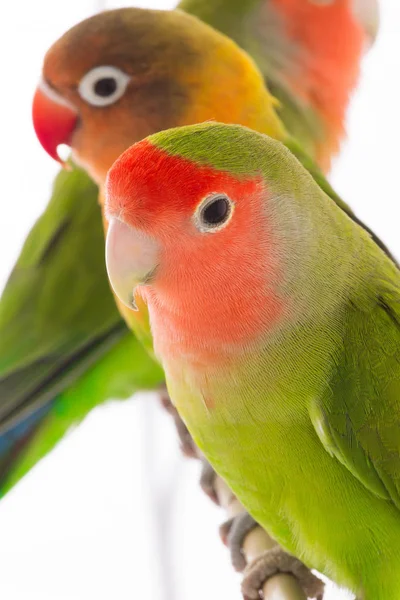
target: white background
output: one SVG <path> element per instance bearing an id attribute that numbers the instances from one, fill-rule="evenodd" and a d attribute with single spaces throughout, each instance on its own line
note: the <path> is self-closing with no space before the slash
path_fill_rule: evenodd
<path id="1" fill-rule="evenodd" d="M 179 456 L 171 423 L 150 398 L 141 396 L 121 404 L 114 403 L 96 410 L 0 503 L 0 597 L 9 600 L 96 600 L 114 599 L 169 600 L 239 599 L 238 577 L 232 574 L 227 554 L 218 537 L 217 525 L 223 517 L 197 489 L 198 465 Z M 2 4 L 2 32 L 0 38 L 1 83 L 0 87 L 1 159 L 0 282 L 2 286 L 29 229 L 48 201 L 51 183 L 58 167 L 40 149 L 33 132 L 30 119 L 31 99 L 40 70 L 43 54 L 52 42 L 69 27 L 102 7 L 117 7 L 124 3 L 111 1 L 101 3 L 87 0 L 22 0 Z M 349 138 L 331 177 L 336 188 L 355 210 L 400 257 L 399 216 L 399 173 L 400 37 L 400 5 L 398 0 L 382 0 L 382 27 L 377 43 L 364 62 L 361 84 L 352 104 L 348 121 Z M 142 7 L 172 8 L 174 3 L 167 0 L 135 2 Z M 332 589 L 327 600 L 343 600 L 346 596 Z M 173 481 L 177 491 L 171 491 Z"/>

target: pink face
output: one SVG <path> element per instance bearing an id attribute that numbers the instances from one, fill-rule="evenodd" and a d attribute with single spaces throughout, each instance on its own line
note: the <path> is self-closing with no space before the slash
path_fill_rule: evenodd
<path id="1" fill-rule="evenodd" d="M 207 338 L 207 347 L 247 343 L 278 321 L 282 308 L 281 301 L 275 291 L 279 276 L 279 259 L 273 232 L 269 230 L 267 217 L 268 193 L 261 178 L 244 179 L 170 155 L 144 140 L 123 154 L 110 170 L 107 183 L 107 215 L 112 220 L 108 242 L 108 261 L 110 278 L 117 294 L 123 302 L 132 298 L 131 288 L 137 286 L 149 305 L 153 324 L 166 334 L 164 338 L 174 345 L 174 351 L 184 351 L 202 337 Z M 143 262 L 143 257 L 150 258 L 147 267 Z M 134 270 L 136 277 L 128 280 Z"/>

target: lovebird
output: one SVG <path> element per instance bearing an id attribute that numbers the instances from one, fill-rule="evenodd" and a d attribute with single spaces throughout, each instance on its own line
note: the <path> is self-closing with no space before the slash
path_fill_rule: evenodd
<path id="1" fill-rule="evenodd" d="M 252 38 L 259 40 L 254 56 L 281 102 L 274 105 L 270 94 L 260 90 L 259 74 L 253 77 L 254 65 L 237 52 L 237 47 L 197 20 L 176 12 L 131 10 L 106 12 L 87 20 L 62 37 L 49 52 L 43 69 L 44 82 L 34 101 L 34 121 L 39 137 L 53 157 L 58 143 L 67 142 L 73 146 L 74 157 L 102 188 L 105 173 L 115 158 L 133 142 L 159 129 L 209 119 L 236 121 L 273 135 L 283 135 L 284 128 L 275 115 L 275 110 L 284 121 L 288 131 L 301 137 L 310 152 L 325 162 L 343 134 L 344 111 L 357 77 L 362 47 L 374 37 L 377 21 L 368 8 L 375 0 L 364 0 L 361 11 L 350 1 L 337 0 L 331 7 L 307 2 L 308 12 L 298 12 L 304 1 L 241 2 L 239 12 L 235 2 L 186 2 L 181 6 L 227 32 L 252 53 Z M 138 389 L 157 387 L 164 380 L 161 372 L 129 332 L 114 305 L 105 274 L 103 232 L 95 185 L 82 169 L 59 174 L 50 203 L 29 236 L 0 301 L 0 496 L 7 492 L 71 427 L 84 417 L 91 408 L 109 399 L 128 397 Z M 138 368 L 135 376 L 121 358 L 128 355 L 128 346 Z M 330 35 L 310 36 L 314 20 L 318 15 L 319 31 L 325 27 Z M 328 108 L 333 105 L 342 116 L 331 125 Z M 141 330 L 141 342 L 151 349 L 147 324 Z M 330 51 L 336 35 L 341 32 L 340 51 Z M 83 301 L 89 294 L 97 305 L 96 309 Z M 119 40 L 117 28 L 121 26 L 127 36 Z M 70 252 L 72 238 L 79 252 Z M 124 68 L 131 78 L 127 85 Z M 317 60 L 319 77 L 314 76 Z M 101 65 L 115 69 L 105 72 Z M 241 85 L 243 70 L 248 72 Z M 119 47 L 118 57 L 111 50 Z"/>
<path id="2" fill-rule="evenodd" d="M 106 212 L 109 224 L 106 246 L 107 269 L 114 290 L 128 307 L 140 295 L 148 308 L 155 352 L 163 366 L 170 396 L 200 449 L 255 519 L 291 554 L 357 594 L 358 600 L 394 600 L 400 597 L 400 399 L 400 275 L 398 265 L 376 238 L 327 194 L 282 143 L 241 126 L 209 123 L 163 131 L 131 147 L 117 160 L 109 172 L 106 187 Z"/>

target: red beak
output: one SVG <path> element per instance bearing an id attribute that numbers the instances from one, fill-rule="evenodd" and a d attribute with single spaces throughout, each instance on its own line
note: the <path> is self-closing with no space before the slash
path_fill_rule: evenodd
<path id="1" fill-rule="evenodd" d="M 41 82 L 36 90 L 33 101 L 32 112 L 34 128 L 39 141 L 44 149 L 51 157 L 65 166 L 65 164 L 58 155 L 57 149 L 60 144 L 69 144 L 78 119 L 77 111 L 65 101 L 45 83 Z"/>

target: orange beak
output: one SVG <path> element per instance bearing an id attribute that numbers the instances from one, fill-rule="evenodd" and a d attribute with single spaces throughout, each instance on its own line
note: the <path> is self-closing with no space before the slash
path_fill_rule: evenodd
<path id="1" fill-rule="evenodd" d="M 32 110 L 33 123 L 35 131 L 39 141 L 46 152 L 54 159 L 59 162 L 65 167 L 65 163 L 61 159 L 58 154 L 57 149 L 60 144 L 69 144 L 78 120 L 78 113 L 73 107 L 54 91 L 45 82 L 41 81 L 34 95 Z"/>

